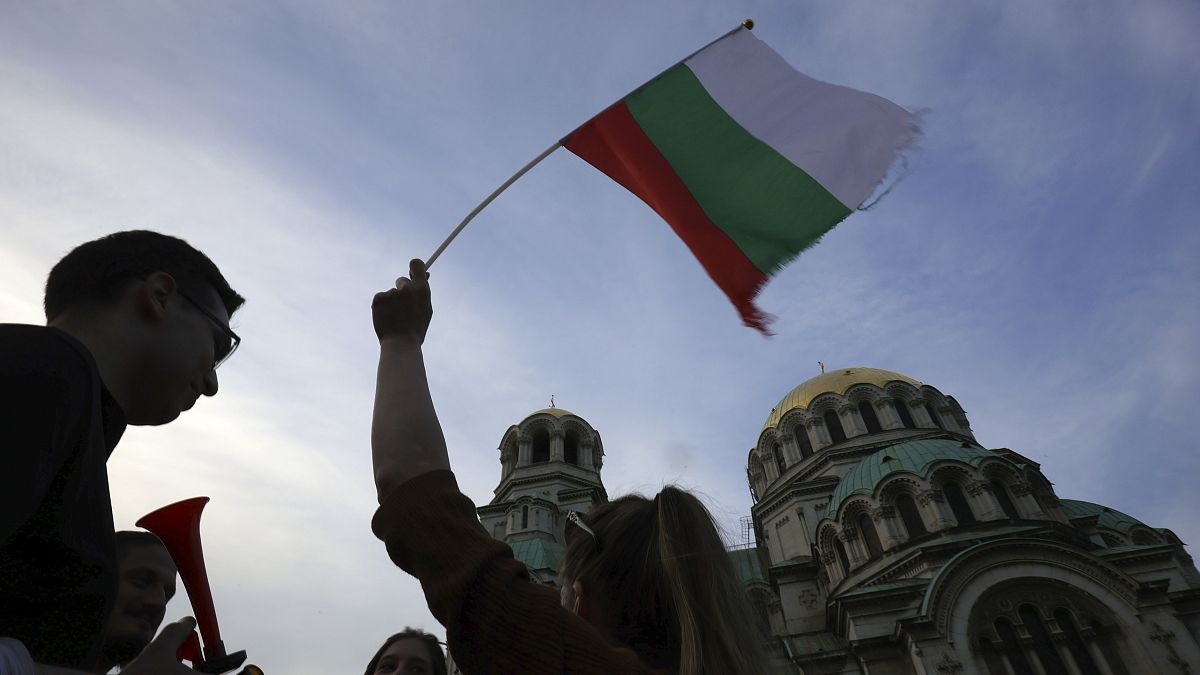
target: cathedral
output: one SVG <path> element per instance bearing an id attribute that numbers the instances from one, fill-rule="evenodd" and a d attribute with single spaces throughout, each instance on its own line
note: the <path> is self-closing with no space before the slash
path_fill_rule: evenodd
<path id="1" fill-rule="evenodd" d="M 849 368 L 824 373 L 797 386 L 770 411 L 747 460 L 748 485 L 753 501 L 745 542 L 728 551 L 759 617 L 764 641 L 782 673 L 858 675 L 1123 675 L 1200 673 L 1200 577 L 1182 542 L 1168 529 L 1156 528 L 1102 505 L 1059 497 L 1037 463 L 1012 450 L 979 445 L 959 402 L 934 387 L 898 373 L 872 368 Z M 478 509 L 481 524 L 496 538 L 507 542 L 538 583 L 556 584 L 566 511 L 584 512 L 608 498 L 600 476 L 605 451 L 599 434 L 583 417 L 553 406 L 533 413 L 506 431 L 500 443 L 501 478 L 492 501 Z"/>

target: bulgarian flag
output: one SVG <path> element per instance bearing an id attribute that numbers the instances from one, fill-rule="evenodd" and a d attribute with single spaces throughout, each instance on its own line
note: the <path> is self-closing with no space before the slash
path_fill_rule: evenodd
<path id="1" fill-rule="evenodd" d="M 815 80 L 798 72 L 750 32 L 748 22 L 652 80 L 581 126 L 562 141 L 562 145 L 634 193 L 666 220 L 737 309 L 745 324 L 768 334 L 769 317 L 753 301 L 770 277 L 865 202 L 887 175 L 890 166 L 918 134 L 914 116 L 896 104 L 872 94 Z"/>

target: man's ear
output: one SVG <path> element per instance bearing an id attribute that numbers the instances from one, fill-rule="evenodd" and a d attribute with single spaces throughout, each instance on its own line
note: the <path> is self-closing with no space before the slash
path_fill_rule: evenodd
<path id="1" fill-rule="evenodd" d="M 572 585 L 575 597 L 574 607 L 572 609 L 573 613 L 586 620 L 589 620 L 590 604 L 590 599 L 587 595 L 584 586 L 579 580 L 575 580 Z"/>
<path id="2" fill-rule="evenodd" d="M 134 289 L 135 297 L 140 313 L 151 319 L 160 319 L 165 315 L 168 305 L 176 300 L 177 286 L 175 279 L 169 274 L 165 272 L 155 272 L 149 276 Z"/>

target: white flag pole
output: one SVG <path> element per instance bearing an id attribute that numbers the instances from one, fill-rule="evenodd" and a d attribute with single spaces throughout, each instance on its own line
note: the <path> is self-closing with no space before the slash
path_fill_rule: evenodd
<path id="1" fill-rule="evenodd" d="M 545 150 L 519 170 L 496 189 L 467 215 L 424 263 L 427 270 L 439 256 L 467 225 L 473 219 L 500 194 L 514 182 L 557 149 L 562 146 L 562 139 Z"/>
<path id="2" fill-rule="evenodd" d="M 548 148 L 524 166 L 502 184 L 468 214 L 425 262 L 427 270 L 432 264 L 465 227 L 470 222 L 488 205 L 514 182 L 547 157 L 554 151 L 562 146 L 565 140 L 581 128 L 581 125 Z M 692 53 L 669 68 L 665 69 L 663 73 L 686 61 L 696 54 L 723 39 L 742 29 L 752 30 L 754 24 L 752 20 L 746 19 L 735 28 Z M 646 85 L 643 84 L 604 109 L 601 114 L 619 103 Z M 652 78 L 648 83 L 656 78 Z"/>

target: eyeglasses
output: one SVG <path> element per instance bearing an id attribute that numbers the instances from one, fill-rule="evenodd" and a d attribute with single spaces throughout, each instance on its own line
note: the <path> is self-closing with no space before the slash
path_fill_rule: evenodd
<path id="1" fill-rule="evenodd" d="M 601 548 L 600 541 L 595 531 L 582 521 L 582 516 L 579 512 L 571 510 L 566 512 L 566 518 L 568 523 L 574 525 L 592 537 L 598 552 Z"/>
<path id="2" fill-rule="evenodd" d="M 214 314 L 186 293 L 179 291 L 179 295 L 190 303 L 218 327 L 229 339 L 228 345 L 216 344 L 215 349 L 215 357 L 212 369 L 216 369 L 230 358 L 240 345 L 241 339 L 229 326 L 224 323 Z"/>

